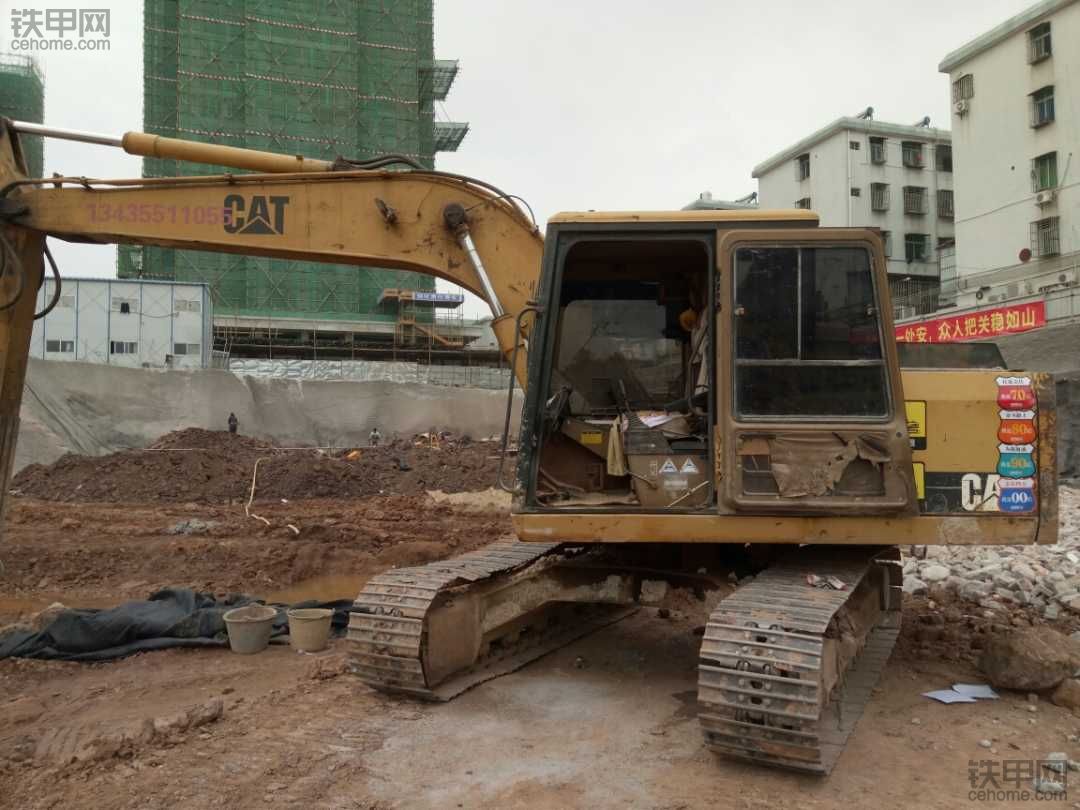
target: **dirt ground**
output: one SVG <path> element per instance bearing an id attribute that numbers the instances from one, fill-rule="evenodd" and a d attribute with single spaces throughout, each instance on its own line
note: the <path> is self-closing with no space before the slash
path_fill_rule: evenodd
<path id="1" fill-rule="evenodd" d="M 916 598 L 906 602 L 904 630 L 889 668 L 831 778 L 818 780 L 722 761 L 704 748 L 695 715 L 696 660 L 706 603 L 683 591 L 672 593 L 664 616 L 651 607 L 516 672 L 477 687 L 448 704 L 431 705 L 379 696 L 344 671 L 344 639 L 323 653 L 305 656 L 281 645 L 249 658 L 218 649 L 160 651 L 104 664 L 0 660 L 0 808 L 304 807 L 391 810 L 414 808 L 695 810 L 699 808 L 954 808 L 970 804 L 969 761 L 1042 759 L 1056 750 L 1080 760 L 1080 718 L 1043 700 L 1031 707 L 1025 695 L 1003 694 L 1001 701 L 944 707 L 920 696 L 926 690 L 980 680 L 973 663 L 987 634 L 1042 619 L 1020 611 L 992 615 L 960 602 Z M 138 504 L 14 498 L 0 557 L 0 624 L 14 623 L 57 600 L 72 606 L 107 606 L 169 585 L 221 593 L 242 591 L 282 601 L 355 596 L 368 576 L 387 567 L 428 561 L 484 545 L 509 532 L 508 517 L 491 493 L 433 498 L 415 493 L 353 499 L 259 500 L 252 509 L 269 523 L 245 515 L 242 503 L 189 501 Z M 978 801 L 988 807 L 1031 806 L 1035 801 Z M 1075 806 L 1079 786 L 1057 806 Z M 1056 627 L 1070 633 L 1076 623 L 1064 619 Z"/>

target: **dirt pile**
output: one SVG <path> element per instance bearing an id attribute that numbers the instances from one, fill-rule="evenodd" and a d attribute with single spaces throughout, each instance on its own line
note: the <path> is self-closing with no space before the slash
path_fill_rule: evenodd
<path id="1" fill-rule="evenodd" d="M 259 460 L 255 501 L 328 497 L 351 498 L 379 495 L 412 495 L 435 489 L 448 493 L 484 489 L 495 483 L 498 446 L 492 442 L 444 441 L 436 448 L 425 442 L 397 441 L 385 446 L 352 452 L 284 449 L 254 438 L 192 428 L 169 433 L 147 448 L 94 457 L 68 454 L 50 465 L 29 465 L 16 476 L 11 485 L 19 494 L 46 500 L 74 502 L 229 502 L 248 498 L 255 463 Z"/>

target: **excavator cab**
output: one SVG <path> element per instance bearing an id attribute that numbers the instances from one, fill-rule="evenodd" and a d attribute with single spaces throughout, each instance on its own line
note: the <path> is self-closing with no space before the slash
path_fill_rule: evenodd
<path id="1" fill-rule="evenodd" d="M 877 235 L 865 230 L 816 228 L 816 222 L 787 221 L 791 212 L 712 212 L 713 222 L 682 221 L 606 224 L 555 219 L 548 233 L 540 296 L 544 311 L 534 330 L 532 360 L 518 478 L 525 483 L 521 510 L 645 511 L 733 514 L 819 514 L 844 509 L 863 514 L 914 513 L 916 500 L 899 365 L 892 340 L 884 260 Z"/>

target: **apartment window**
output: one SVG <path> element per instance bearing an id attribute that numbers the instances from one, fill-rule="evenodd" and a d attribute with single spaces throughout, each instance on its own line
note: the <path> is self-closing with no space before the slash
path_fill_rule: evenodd
<path id="1" fill-rule="evenodd" d="M 964 74 L 952 83 L 952 102 L 956 102 L 969 99 L 974 96 L 974 83 L 972 74 Z"/>
<path id="2" fill-rule="evenodd" d="M 75 308 L 75 295 L 61 295 L 56 306 L 59 308 Z"/>
<path id="3" fill-rule="evenodd" d="M 110 341 L 110 354 L 118 355 L 125 354 L 136 354 L 138 351 L 138 343 L 133 341 Z"/>
<path id="4" fill-rule="evenodd" d="M 904 186 L 903 190 L 904 200 L 904 214 L 922 215 L 927 213 L 928 205 L 927 187 Z"/>
<path id="5" fill-rule="evenodd" d="M 111 300 L 111 307 L 113 311 L 117 311 L 123 314 L 128 314 L 137 310 L 137 299 L 120 297 L 113 297 Z"/>
<path id="6" fill-rule="evenodd" d="M 1032 188 L 1034 192 L 1055 188 L 1058 182 L 1056 152 L 1050 152 L 1033 159 L 1031 168 L 1032 182 Z"/>
<path id="7" fill-rule="evenodd" d="M 800 155 L 795 159 L 796 179 L 803 180 L 810 177 L 810 156 L 808 153 Z"/>
<path id="8" fill-rule="evenodd" d="M 811 197 L 805 197 L 795 201 L 794 206 L 797 209 L 811 209 Z"/>
<path id="9" fill-rule="evenodd" d="M 192 312 L 197 313 L 201 311 L 201 302 L 196 300 L 175 299 L 174 304 L 174 310 L 177 312 Z"/>
<path id="10" fill-rule="evenodd" d="M 1029 49 L 1029 62 L 1033 63 L 1041 61 L 1051 56 L 1052 52 L 1051 33 L 1051 27 L 1050 22 L 1045 22 L 1028 31 Z"/>
<path id="11" fill-rule="evenodd" d="M 849 147 L 851 150 L 858 151 L 860 150 L 861 146 L 860 142 L 856 140 L 851 140 L 853 141 L 849 141 Z"/>
<path id="12" fill-rule="evenodd" d="M 929 235 L 924 234 L 909 233 L 905 235 L 905 258 L 907 262 L 924 262 L 928 260 Z"/>
<path id="13" fill-rule="evenodd" d="M 954 217 L 954 194 L 952 189 L 939 189 L 937 193 L 937 209 L 939 217 L 950 219 Z"/>
<path id="14" fill-rule="evenodd" d="M 1051 256 L 1060 254 L 1059 217 L 1055 216 L 1038 220 L 1030 224 L 1031 251 L 1033 256 L 1040 257 Z"/>
<path id="15" fill-rule="evenodd" d="M 892 231 L 882 231 L 883 246 L 884 254 L 887 258 L 892 256 Z"/>
<path id="16" fill-rule="evenodd" d="M 74 353 L 74 341 L 70 340 L 46 340 L 46 352 L 53 353 Z"/>
<path id="17" fill-rule="evenodd" d="M 850 187 L 850 195 L 853 197 L 861 197 L 861 187 Z"/>
<path id="18" fill-rule="evenodd" d="M 935 160 L 936 166 L 939 171 L 951 173 L 953 171 L 952 158 L 952 152 L 951 145 L 945 144 L 938 144 L 935 148 Z"/>
<path id="19" fill-rule="evenodd" d="M 1031 126 L 1040 127 L 1055 121 L 1054 86 L 1048 86 L 1038 90 L 1031 94 Z"/>
<path id="20" fill-rule="evenodd" d="M 871 209 L 874 211 L 885 211 L 889 210 L 890 200 L 889 185 L 885 183 L 872 183 L 870 187 L 871 191 Z"/>
<path id="21" fill-rule="evenodd" d="M 904 141 L 902 144 L 902 162 L 905 167 L 914 168 L 922 168 L 924 164 L 923 151 L 923 144 L 920 142 Z"/>
<path id="22" fill-rule="evenodd" d="M 174 355 L 184 355 L 188 356 L 195 355 L 201 355 L 201 344 L 197 343 L 174 343 Z"/>
<path id="23" fill-rule="evenodd" d="M 883 164 L 886 162 L 885 137 L 872 137 L 869 139 L 870 147 L 870 155 L 871 163 L 878 164 Z"/>

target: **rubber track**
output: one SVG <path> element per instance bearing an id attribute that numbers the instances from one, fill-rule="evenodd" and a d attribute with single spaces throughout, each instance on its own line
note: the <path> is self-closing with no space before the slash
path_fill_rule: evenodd
<path id="1" fill-rule="evenodd" d="M 360 611 L 351 614 L 347 635 L 352 650 L 350 668 L 365 682 L 378 690 L 405 693 L 431 700 L 446 700 L 482 681 L 513 670 L 554 648 L 595 629 L 602 624 L 586 621 L 564 628 L 558 637 L 529 637 L 520 648 L 503 649 L 498 659 L 483 661 L 439 684 L 428 684 L 423 668 L 424 628 L 425 617 L 440 593 L 458 586 L 478 583 L 519 571 L 558 551 L 559 544 L 524 543 L 509 539 L 448 560 L 420 566 L 387 571 L 370 579 L 353 604 Z M 604 624 L 621 617 L 607 614 Z"/>
<path id="2" fill-rule="evenodd" d="M 858 721 L 885 666 L 899 632 L 899 566 L 886 566 L 887 603 L 878 624 L 870 633 L 863 648 L 831 696 L 818 694 L 826 631 L 831 620 L 878 559 L 898 559 L 895 550 L 852 550 L 807 548 L 767 571 L 720 603 L 710 617 L 702 643 L 699 670 L 699 718 L 708 746 L 723 755 L 766 765 L 821 774 L 829 774 Z M 849 586 L 843 590 L 812 588 L 806 582 L 807 573 L 837 577 Z"/>

